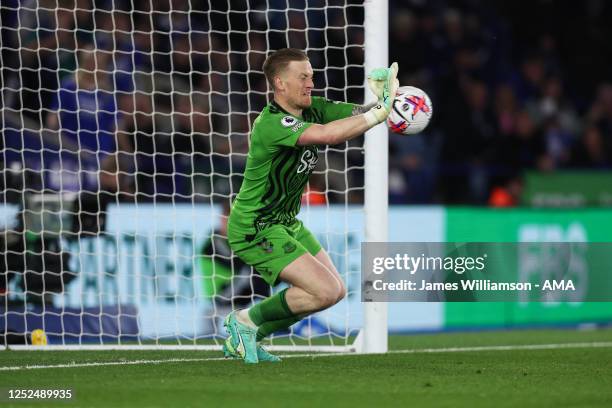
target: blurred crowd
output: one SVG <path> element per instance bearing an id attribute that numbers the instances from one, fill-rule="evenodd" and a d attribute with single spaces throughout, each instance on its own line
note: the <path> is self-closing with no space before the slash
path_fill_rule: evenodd
<path id="1" fill-rule="evenodd" d="M 233 2 L 160 0 L 3 0 L 1 6 L 1 62 L 3 168 L 19 176 L 2 178 L 13 190 L 70 191 L 91 194 L 97 202 L 119 200 L 216 200 L 237 193 L 246 159 L 250 125 L 270 97 L 261 67 L 268 51 L 287 46 L 306 49 L 314 66 L 316 93 L 337 100 L 364 102 L 363 9 L 359 0 L 238 0 Z M 577 3 L 534 1 L 527 10 L 510 2 L 390 0 L 390 59 L 400 62 L 401 82 L 426 89 L 434 103 L 434 119 L 424 134 L 414 137 L 391 136 L 390 160 L 390 203 L 516 204 L 526 170 L 549 171 L 572 168 L 607 169 L 612 165 L 612 86 L 606 40 L 611 37 L 611 5 L 595 0 Z M 363 151 L 359 139 L 346 146 L 325 148 L 304 200 L 314 204 L 329 202 L 360 202 L 363 198 Z"/>
<path id="2" fill-rule="evenodd" d="M 423 135 L 412 138 L 392 137 L 391 203 L 487 204 L 501 206 L 518 205 L 525 173 L 529 171 L 550 172 L 568 169 L 611 169 L 612 163 L 612 60 L 607 43 L 612 34 L 612 6 L 606 2 L 596 1 L 573 2 L 563 1 L 506 2 L 464 1 L 413 1 L 395 2 L 391 12 L 390 29 L 390 56 L 400 64 L 400 82 L 424 88 L 433 100 L 434 119 Z"/>
<path id="3" fill-rule="evenodd" d="M 252 122 L 268 101 L 268 90 L 261 67 L 269 50 L 290 46 L 309 50 L 310 57 L 317 70 L 317 88 L 326 90 L 327 97 L 344 100 L 361 99 L 363 79 L 363 36 L 361 7 L 344 8 L 344 1 L 308 1 L 310 9 L 304 13 L 305 1 L 287 8 L 285 1 L 269 0 L 224 2 L 163 0 L 152 2 L 148 0 L 119 1 L 115 0 L 5 0 L 0 7 L 2 22 L 2 100 L 6 110 L 3 118 L 4 168 L 10 168 L 22 185 L 13 188 L 40 191 L 72 191 L 102 193 L 110 200 L 206 200 L 235 195 L 240 184 L 248 147 L 248 133 Z M 343 149 L 327 149 L 328 167 L 339 171 L 328 178 L 330 196 L 346 194 L 348 178 L 355 185 L 353 174 L 341 175 L 345 158 Z M 326 169 L 320 169 L 317 177 L 321 179 Z"/>

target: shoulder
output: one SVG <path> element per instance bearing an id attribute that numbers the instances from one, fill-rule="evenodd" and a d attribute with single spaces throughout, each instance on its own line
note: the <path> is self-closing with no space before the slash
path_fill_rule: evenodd
<path id="1" fill-rule="evenodd" d="M 311 106 L 308 110 L 309 116 L 311 116 L 313 122 L 322 123 L 328 123 L 334 120 L 345 118 L 351 116 L 354 106 L 353 104 L 328 99 L 324 97 L 317 96 L 313 96 Z"/>
<path id="2" fill-rule="evenodd" d="M 296 142 L 300 135 L 306 128 L 304 121 L 279 109 L 272 104 L 269 104 L 254 122 L 251 134 L 251 147 L 256 146 L 263 146 L 269 152 L 276 151 L 279 146 L 295 146 Z"/>
<path id="3" fill-rule="evenodd" d="M 326 98 L 318 96 L 311 96 L 311 106 L 304 110 L 303 115 L 304 119 L 309 122 L 316 123 L 325 123 L 324 118 L 327 107 L 328 102 L 329 102 Z"/>
<path id="4" fill-rule="evenodd" d="M 312 106 L 323 106 L 328 102 L 329 102 L 325 97 L 319 96 L 312 96 L 311 98 L 312 102 Z"/>
<path id="5" fill-rule="evenodd" d="M 319 96 L 312 96 L 311 99 L 311 106 L 307 109 L 311 111 L 315 111 L 319 112 L 324 110 L 327 101 L 326 98 Z"/>
<path id="6" fill-rule="evenodd" d="M 298 119 L 293 116 L 281 111 L 272 105 L 268 105 L 255 120 L 253 126 L 253 132 L 254 134 L 260 131 L 270 132 L 281 131 L 294 126 L 298 123 Z"/>
<path id="7" fill-rule="evenodd" d="M 326 107 L 338 105 L 343 103 L 343 102 L 331 100 L 321 96 L 312 96 L 312 107 L 321 109 L 325 109 Z"/>
<path id="8" fill-rule="evenodd" d="M 323 111 L 336 109 L 341 106 L 345 104 L 344 102 L 332 100 L 325 97 L 317 96 L 312 96 L 312 103 L 311 108 L 319 111 Z"/>

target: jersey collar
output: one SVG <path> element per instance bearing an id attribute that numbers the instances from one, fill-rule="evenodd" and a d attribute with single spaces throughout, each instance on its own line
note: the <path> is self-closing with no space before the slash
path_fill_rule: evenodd
<path id="1" fill-rule="evenodd" d="M 296 116 L 288 112 L 283 108 L 274 100 L 272 100 L 269 104 L 269 105 L 274 107 L 274 108 L 287 115 L 301 119 L 304 117 L 304 114 L 307 109 L 304 109 L 301 116 Z"/>
<path id="2" fill-rule="evenodd" d="M 270 105 L 282 112 L 289 115 L 289 113 L 283 108 L 274 100 L 273 99 L 270 103 Z"/>

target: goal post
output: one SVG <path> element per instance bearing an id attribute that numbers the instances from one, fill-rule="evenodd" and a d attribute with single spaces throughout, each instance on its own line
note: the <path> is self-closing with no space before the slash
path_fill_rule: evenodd
<path id="1" fill-rule="evenodd" d="M 87 2 L 1 2 L 0 7 L 0 124 L 3 134 L 0 159 L 0 349 L 119 350 L 220 350 L 225 334 L 221 320 L 232 308 L 245 307 L 270 295 L 269 288 L 230 252 L 225 238 L 228 205 L 238 192 L 248 152 L 248 137 L 252 124 L 271 96 L 261 68 L 268 51 L 284 47 L 302 48 L 308 53 L 315 72 L 315 95 L 357 103 L 372 101 L 365 79 L 370 69 L 388 65 L 388 0 L 211 1 L 151 2 L 104 2 L 106 8 L 80 8 Z M 332 308 L 314 315 L 270 339 L 269 350 L 320 352 L 385 352 L 387 348 L 387 305 L 361 302 L 360 242 L 387 240 L 387 129 L 382 124 L 349 143 L 319 149 L 319 159 L 304 197 L 300 217 L 327 250 L 348 288 L 348 297 Z M 32 331 L 42 329 L 49 344 L 30 345 Z"/>
<path id="2" fill-rule="evenodd" d="M 366 132 L 364 149 L 365 155 L 365 200 L 364 204 L 365 224 L 365 242 L 386 242 L 388 238 L 388 129 L 384 126 L 377 126 Z M 387 66 L 389 61 L 388 52 L 388 0 L 365 0 L 365 67 L 366 73 L 377 67 Z M 366 353 L 385 353 L 388 348 L 388 321 L 387 304 L 380 302 L 369 302 L 364 304 L 364 317 L 363 338 L 360 351 Z M 366 85 L 365 93 L 367 98 L 369 92 Z"/>

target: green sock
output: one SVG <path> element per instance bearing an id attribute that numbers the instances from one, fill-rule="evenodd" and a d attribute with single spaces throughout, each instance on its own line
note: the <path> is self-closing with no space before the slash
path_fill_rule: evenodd
<path id="1" fill-rule="evenodd" d="M 302 317 L 296 316 L 280 320 L 264 322 L 263 324 L 258 327 L 256 338 L 258 342 L 262 340 L 269 335 L 275 332 L 283 330 L 288 328 L 302 319 Z"/>
<path id="2" fill-rule="evenodd" d="M 287 290 L 286 288 L 278 293 L 254 305 L 248 310 L 249 316 L 255 325 L 260 326 L 265 322 L 269 322 L 288 319 L 289 318 L 295 318 L 296 316 L 289 308 L 285 298 Z"/>

